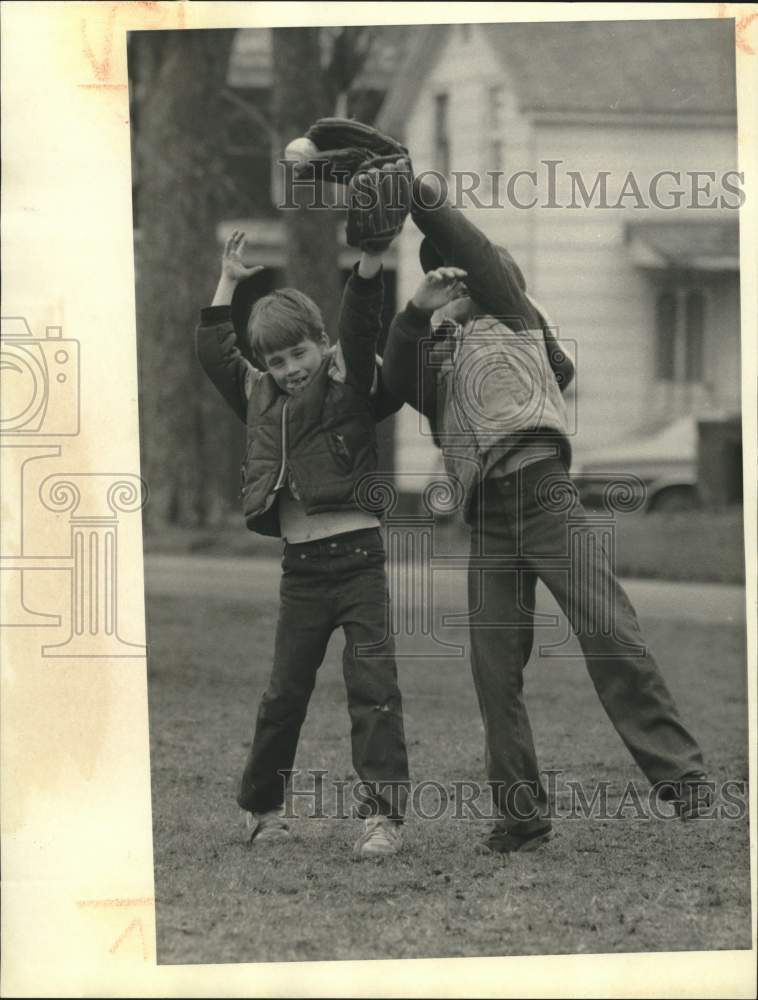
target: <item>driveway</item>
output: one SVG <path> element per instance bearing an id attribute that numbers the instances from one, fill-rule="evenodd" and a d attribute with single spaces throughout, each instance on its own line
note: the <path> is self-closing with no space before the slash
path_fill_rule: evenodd
<path id="1" fill-rule="evenodd" d="M 210 556 L 149 554 L 144 558 L 147 595 L 181 596 L 204 593 L 238 598 L 243 595 L 253 601 L 260 597 L 270 597 L 277 593 L 280 568 L 280 560 L 269 556 L 252 558 L 234 558 Z M 724 584 L 675 582 L 656 580 L 625 579 L 622 583 L 642 619 L 692 620 L 710 624 L 742 624 L 745 620 L 745 593 L 741 586 Z M 435 572 L 435 592 L 441 595 L 447 607 L 465 607 L 466 597 L 465 572 L 446 569 Z M 552 597 L 542 585 L 538 590 L 538 612 L 555 613 L 557 609 Z"/>

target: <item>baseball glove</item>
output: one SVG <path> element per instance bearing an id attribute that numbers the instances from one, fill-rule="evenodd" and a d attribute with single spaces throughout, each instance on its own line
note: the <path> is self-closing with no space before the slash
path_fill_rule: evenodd
<path id="1" fill-rule="evenodd" d="M 304 137 L 318 150 L 318 154 L 297 163 L 294 170 L 301 175 L 310 170 L 323 181 L 347 185 L 347 245 L 372 253 L 380 253 L 387 248 L 400 231 L 410 210 L 413 180 L 407 148 L 395 140 L 372 127 L 351 119 L 337 118 L 322 118 L 310 127 Z"/>
<path id="2" fill-rule="evenodd" d="M 401 230 L 410 211 L 413 181 L 409 161 L 394 161 L 385 157 L 378 157 L 363 163 L 350 182 L 347 196 L 348 206 L 346 228 L 346 240 L 348 245 L 370 253 L 379 254 L 386 250 Z"/>
<path id="3" fill-rule="evenodd" d="M 338 118 L 321 118 L 307 130 L 305 137 L 318 149 L 318 155 L 303 161 L 295 167 L 298 174 L 312 167 L 321 179 L 335 183 L 347 184 L 366 163 L 377 157 L 387 158 L 387 162 L 409 157 L 406 147 L 373 127 L 352 119 Z"/>

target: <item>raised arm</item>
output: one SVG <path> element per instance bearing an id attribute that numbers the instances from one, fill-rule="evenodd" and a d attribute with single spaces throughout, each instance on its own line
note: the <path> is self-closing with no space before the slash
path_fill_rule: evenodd
<path id="1" fill-rule="evenodd" d="M 262 267 L 246 267 L 242 262 L 240 250 L 244 242 L 244 233 L 235 231 L 227 241 L 223 253 L 221 274 L 211 306 L 201 310 L 201 320 L 195 335 L 196 355 L 201 365 L 222 396 L 230 407 L 242 421 L 246 421 L 247 403 L 252 387 L 261 374 L 242 356 L 236 345 L 235 333 L 231 320 L 231 302 L 234 291 L 239 281 L 260 271 Z"/>
<path id="2" fill-rule="evenodd" d="M 426 274 L 405 309 L 395 316 L 391 325 L 384 356 L 383 372 L 385 381 L 391 392 L 427 416 L 430 420 L 434 418 L 436 384 L 435 373 L 423 354 L 432 341 L 431 318 L 434 312 L 448 303 L 460 290 L 460 282 L 466 279 L 466 272 L 460 268 L 438 268 Z"/>
<path id="3" fill-rule="evenodd" d="M 383 358 L 383 378 L 389 390 L 401 400 L 428 416 L 432 415 L 433 407 L 434 378 L 432 372 L 423 363 L 421 342 L 431 338 L 430 316 L 418 310 L 409 302 L 405 309 L 393 318 L 390 328 Z"/>
<path id="4" fill-rule="evenodd" d="M 461 211 L 441 200 L 436 184 L 423 174 L 415 179 L 412 215 L 414 222 L 421 232 L 430 239 L 443 258 L 445 265 L 461 268 L 467 272 L 467 285 L 471 296 L 488 314 L 506 319 L 523 321 L 526 329 L 541 325 L 539 315 L 525 293 L 525 283 L 519 267 L 507 251 L 502 251 Z"/>
<path id="5" fill-rule="evenodd" d="M 347 381 L 367 396 L 371 391 L 375 376 L 376 351 L 381 328 L 381 319 L 383 300 L 382 253 L 374 254 L 363 251 L 344 288 L 339 317 L 338 334 L 340 347 L 345 363 Z"/>
<path id="6" fill-rule="evenodd" d="M 466 282 L 471 298 L 488 314 L 500 318 L 513 329 L 542 329 L 551 367 L 563 391 L 575 376 L 572 362 L 560 348 L 553 332 L 527 292 L 525 279 L 517 263 L 505 248 L 495 246 L 481 230 L 461 211 L 442 201 L 436 185 L 427 177 L 421 175 L 415 179 L 412 212 L 414 223 L 432 242 L 446 264 L 464 269 L 468 274 Z"/>

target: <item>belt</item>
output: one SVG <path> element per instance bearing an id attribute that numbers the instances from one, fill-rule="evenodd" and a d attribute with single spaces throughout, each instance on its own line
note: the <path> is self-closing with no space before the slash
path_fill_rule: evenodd
<path id="1" fill-rule="evenodd" d="M 285 542 L 284 551 L 291 554 L 345 555 L 370 545 L 375 547 L 378 541 L 382 545 L 382 536 L 378 528 L 367 528 L 305 542 L 295 543 Z"/>

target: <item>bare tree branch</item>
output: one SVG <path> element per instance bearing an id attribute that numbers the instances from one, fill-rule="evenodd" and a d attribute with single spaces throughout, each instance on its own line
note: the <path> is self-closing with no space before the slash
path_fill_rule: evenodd
<path id="1" fill-rule="evenodd" d="M 272 121 L 256 105 L 251 103 L 229 88 L 222 90 L 222 98 L 244 114 L 257 125 L 263 129 L 269 137 L 273 139 L 276 134 Z"/>
<path id="2" fill-rule="evenodd" d="M 348 26 L 339 29 L 333 33 L 333 41 L 330 61 L 324 72 L 325 84 L 336 112 L 336 103 L 340 96 L 348 92 L 365 65 L 375 38 L 375 31 L 369 26 Z"/>

